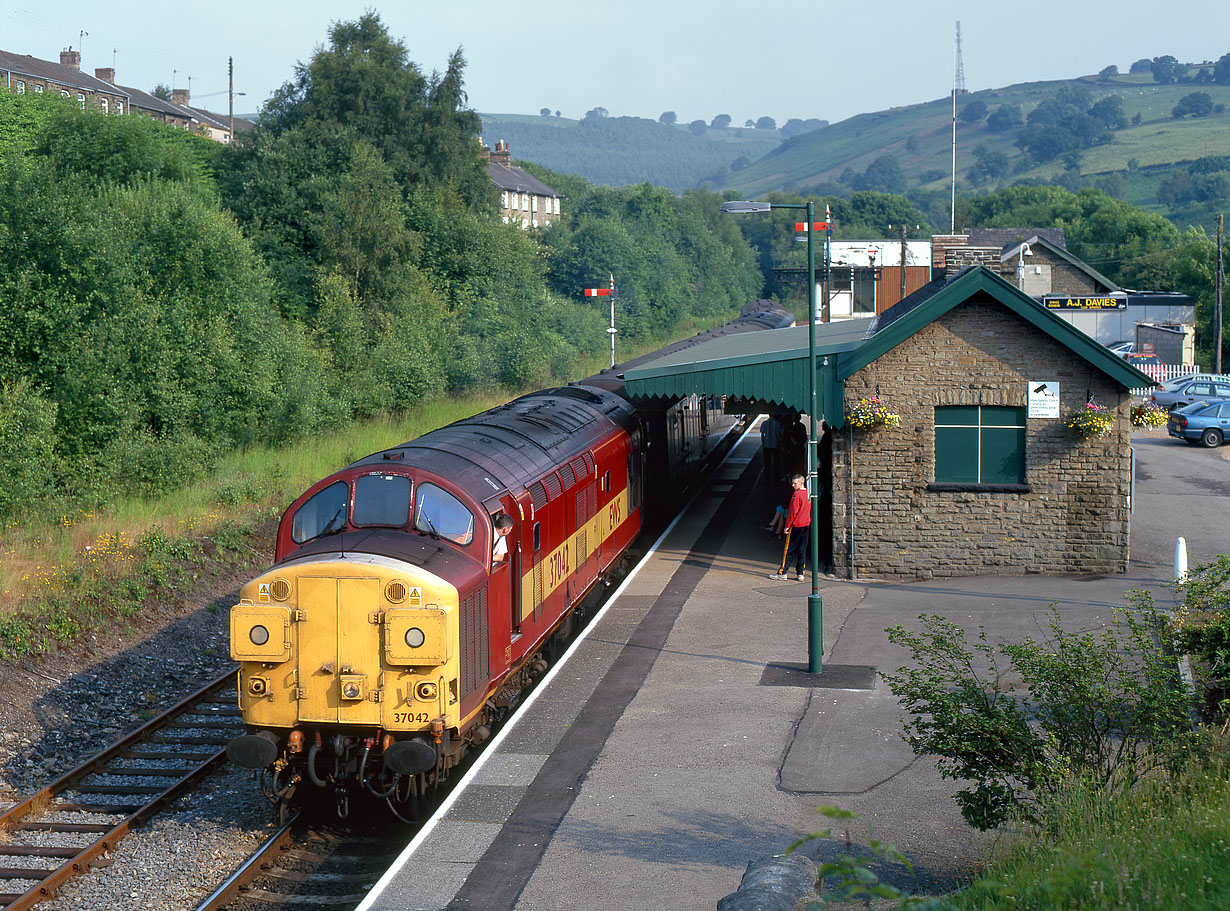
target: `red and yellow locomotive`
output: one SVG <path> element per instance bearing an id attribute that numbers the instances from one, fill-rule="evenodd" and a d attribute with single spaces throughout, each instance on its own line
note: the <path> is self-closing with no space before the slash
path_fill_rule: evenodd
<path id="1" fill-rule="evenodd" d="M 610 372 L 573 385 L 535 393 L 358 461 L 318 482 L 293 502 L 279 524 L 274 567 L 244 586 L 230 617 L 231 654 L 239 663 L 239 701 L 249 733 L 230 742 L 227 755 L 240 766 L 264 770 L 265 791 L 285 808 L 303 782 L 332 791 L 343 816 L 357 788 L 384 799 L 398 815 L 416 814 L 418 801 L 490 732 L 549 661 L 586 597 L 611 573 L 643 526 L 644 501 L 663 503 L 695 476 L 737 418 L 725 414 L 719 400 L 693 398 L 657 410 L 639 411 L 626 399 L 619 375 Z M 770 328 L 790 320 L 757 313 L 715 332 Z M 513 522 L 502 544 L 495 530 Z"/>

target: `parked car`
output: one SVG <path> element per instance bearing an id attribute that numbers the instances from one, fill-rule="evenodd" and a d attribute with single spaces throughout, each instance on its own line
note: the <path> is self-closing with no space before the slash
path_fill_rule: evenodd
<path id="1" fill-rule="evenodd" d="M 1216 403 L 1199 402 L 1170 413 L 1167 428 L 1169 435 L 1193 444 L 1199 443 L 1210 448 L 1218 447 L 1230 434 L 1230 402 Z"/>
<path id="2" fill-rule="evenodd" d="M 1198 402 L 1210 402 L 1230 400 L 1230 381 L 1222 382 L 1204 379 L 1186 379 L 1182 381 L 1173 381 L 1155 389 L 1150 396 L 1150 400 L 1172 411 Z"/>
<path id="3" fill-rule="evenodd" d="M 1131 352 L 1121 354 L 1127 362 L 1138 369 L 1142 369 L 1147 366 L 1160 366 L 1162 362 L 1156 355 Z"/>

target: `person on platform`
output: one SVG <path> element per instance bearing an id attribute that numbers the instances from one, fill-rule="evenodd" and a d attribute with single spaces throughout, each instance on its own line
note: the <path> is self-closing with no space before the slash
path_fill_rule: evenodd
<path id="1" fill-rule="evenodd" d="M 779 483 L 783 472 L 781 457 L 782 434 L 783 426 L 777 415 L 771 413 L 760 427 L 764 460 L 763 476 L 767 485 L 772 488 Z"/>
<path id="2" fill-rule="evenodd" d="M 810 501 L 806 488 L 806 477 L 800 473 L 796 473 L 791 476 L 792 492 L 786 519 L 786 540 L 781 565 L 777 573 L 771 574 L 769 578 L 776 580 L 789 580 L 789 567 L 793 561 L 796 581 L 803 581 L 809 541 L 811 516 Z"/>

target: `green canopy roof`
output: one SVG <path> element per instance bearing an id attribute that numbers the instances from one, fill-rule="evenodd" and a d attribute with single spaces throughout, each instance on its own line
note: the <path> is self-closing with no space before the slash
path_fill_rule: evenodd
<path id="1" fill-rule="evenodd" d="M 979 293 L 985 293 L 1128 389 L 1156 385 L 1152 379 L 985 267 L 964 270 L 951 279 L 934 281 L 876 317 L 818 324 L 815 328 L 817 416 L 836 428 L 844 425 L 844 380 L 945 313 Z M 656 359 L 625 373 L 627 391 L 634 399 L 674 401 L 690 395 L 727 395 L 729 410 L 760 411 L 794 410 L 805 414 L 808 410 L 808 326 L 726 336 Z"/>

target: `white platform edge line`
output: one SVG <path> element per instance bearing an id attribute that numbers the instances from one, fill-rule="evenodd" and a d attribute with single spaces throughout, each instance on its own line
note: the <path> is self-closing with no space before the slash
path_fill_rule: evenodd
<path id="1" fill-rule="evenodd" d="M 546 688 L 558 671 L 569 661 L 573 654 L 640 571 L 683 517 L 688 513 L 708 484 L 696 491 L 686 505 L 654 542 L 641 560 L 629 573 L 583 631 L 560 658 L 477 758 L 464 776 L 459 780 L 440 806 L 377 882 L 358 906 L 355 911 L 369 911 L 389 883 L 393 880 L 472 781 L 488 759 L 517 724 L 523 715 Z M 754 420 L 731 448 L 718 467 L 724 465 L 752 431 Z"/>

